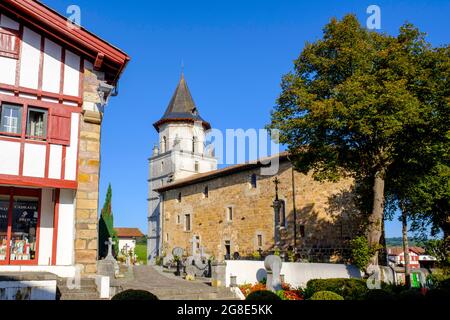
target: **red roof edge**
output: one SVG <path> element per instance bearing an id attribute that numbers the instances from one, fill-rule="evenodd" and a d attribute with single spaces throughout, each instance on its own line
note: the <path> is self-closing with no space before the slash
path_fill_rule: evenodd
<path id="1" fill-rule="evenodd" d="M 50 34 L 68 46 L 77 48 L 80 52 L 89 57 L 94 61 L 98 54 L 104 54 L 106 60 L 105 64 L 107 64 L 115 71 L 114 80 L 114 84 L 118 80 L 121 74 L 130 60 L 130 58 L 126 53 L 110 44 L 94 34 L 81 27 L 77 28 L 70 28 L 67 22 L 67 18 L 50 8 L 40 2 L 33 0 L 1 0 L 0 7 L 16 17 L 31 24 L 45 33 Z"/>

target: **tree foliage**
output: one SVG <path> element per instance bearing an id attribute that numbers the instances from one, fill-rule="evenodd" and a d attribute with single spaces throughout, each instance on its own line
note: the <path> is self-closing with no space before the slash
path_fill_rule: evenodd
<path id="1" fill-rule="evenodd" d="M 108 246 L 104 243 L 107 242 L 110 237 L 113 241 L 113 255 L 118 254 L 118 241 L 117 234 L 114 228 L 114 222 L 112 208 L 112 189 L 111 184 L 109 184 L 103 207 L 101 211 L 99 222 L 99 256 L 104 258 L 107 254 Z"/>
<path id="2" fill-rule="evenodd" d="M 351 240 L 350 244 L 352 256 L 352 263 L 356 266 L 362 271 L 366 273 L 367 269 L 369 265 L 371 257 L 376 253 L 377 249 L 370 247 L 367 238 L 363 236 L 358 236 Z"/>
<path id="3" fill-rule="evenodd" d="M 367 234 L 370 247 L 375 248 L 379 245 L 383 229 L 385 202 L 385 195 L 395 189 L 390 187 L 391 180 L 399 178 L 398 170 L 405 163 L 441 156 L 444 148 L 448 148 L 449 128 L 448 91 L 441 92 L 442 86 L 439 82 L 443 76 L 440 64 L 448 63 L 445 57 L 448 51 L 444 49 L 434 49 L 424 39 L 424 34 L 408 23 L 402 26 L 397 37 L 368 30 L 362 27 L 354 15 L 347 15 L 340 21 L 333 19 L 323 28 L 323 38 L 313 43 L 307 43 L 294 65 L 294 70 L 283 77 L 281 85 L 282 91 L 278 99 L 269 128 L 280 130 L 280 142 L 288 145 L 295 167 L 301 172 L 306 173 L 312 170 L 315 179 L 336 181 L 343 177 L 351 177 L 355 179 L 362 210 L 367 214 Z M 375 255 L 371 260 L 371 264 L 377 264 Z M 425 172 L 430 169 L 425 166 L 421 170 Z M 405 166 L 410 170 L 414 166 Z"/>

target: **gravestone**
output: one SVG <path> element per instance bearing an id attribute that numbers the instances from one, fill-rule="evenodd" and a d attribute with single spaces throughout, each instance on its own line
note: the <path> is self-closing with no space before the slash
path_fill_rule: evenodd
<path id="1" fill-rule="evenodd" d="M 163 259 L 162 264 L 165 266 L 169 266 L 174 262 L 174 258 L 172 254 L 167 254 Z"/>
<path id="2" fill-rule="evenodd" d="M 106 245 L 108 245 L 108 253 L 105 259 L 98 261 L 98 274 L 100 275 L 107 276 L 111 278 L 115 278 L 119 273 L 119 266 L 116 260 L 112 254 L 112 247 L 113 243 L 112 238 L 108 238 L 108 241 L 105 242 Z"/>
<path id="3" fill-rule="evenodd" d="M 194 235 L 190 241 L 192 244 L 192 256 L 196 256 L 198 255 L 197 250 L 197 244 L 199 244 L 199 239 Z"/>
<path id="4" fill-rule="evenodd" d="M 174 249 L 173 247 L 172 253 L 174 257 L 176 260 L 176 270 L 175 275 L 180 276 L 181 274 L 182 263 L 181 259 L 183 255 L 184 251 L 183 249 L 179 247 L 175 247 Z"/>
<path id="5" fill-rule="evenodd" d="M 265 258 L 264 263 L 264 264 L 267 274 L 266 284 L 267 290 L 274 291 L 281 290 L 281 288 L 282 290 L 280 273 L 281 273 L 282 262 L 280 257 L 275 255 L 270 255 Z"/>
<path id="6" fill-rule="evenodd" d="M 183 249 L 179 247 L 174 247 L 172 251 L 172 255 L 175 257 L 181 258 L 183 255 L 184 251 Z"/>

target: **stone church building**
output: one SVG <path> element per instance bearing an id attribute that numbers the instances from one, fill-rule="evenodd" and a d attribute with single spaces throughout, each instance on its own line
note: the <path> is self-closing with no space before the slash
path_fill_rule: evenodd
<path id="1" fill-rule="evenodd" d="M 305 175 L 293 170 L 288 152 L 272 156 L 279 157 L 279 171 L 273 176 L 261 175 L 261 169 L 267 161 L 239 164 L 217 169 L 217 163 L 212 155 L 204 154 L 205 130 L 211 127 L 199 114 L 183 76 L 162 119 L 155 123 L 160 139 L 159 147 L 155 147 L 150 162 L 149 233 L 149 260 L 153 263 L 156 256 L 170 255 L 174 247 L 182 247 L 187 255 L 203 252 L 213 256 L 220 261 L 238 256 L 242 258 L 273 252 L 277 248 L 282 251 L 295 248 L 302 259 L 315 262 L 342 261 L 348 254 L 348 241 L 355 233 L 358 227 L 357 211 L 354 204 L 352 191 L 353 181 L 347 178 L 336 183 L 315 181 L 310 174 Z M 278 203 L 279 210 L 274 210 L 274 201 L 278 197 Z"/>

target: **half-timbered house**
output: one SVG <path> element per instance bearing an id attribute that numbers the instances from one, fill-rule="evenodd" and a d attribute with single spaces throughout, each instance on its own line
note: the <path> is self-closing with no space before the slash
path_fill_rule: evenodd
<path id="1" fill-rule="evenodd" d="M 63 276 L 73 276 L 76 265 L 81 265 L 83 274 L 96 273 L 97 245 L 98 184 L 100 163 L 100 133 L 103 111 L 109 97 L 116 94 L 117 83 L 129 59 L 125 53 L 81 27 L 68 22 L 66 18 L 38 1 L 32 0 L 0 0 L 0 219 L 0 271 L 47 271 Z"/>

